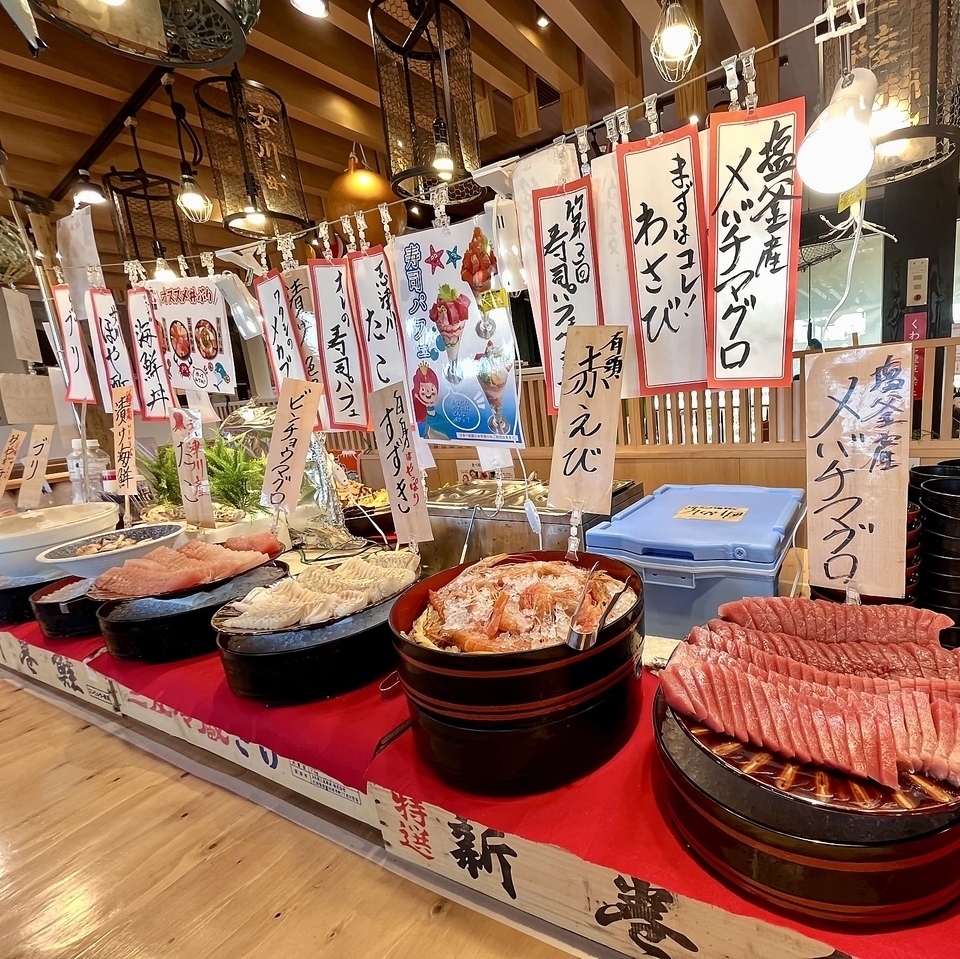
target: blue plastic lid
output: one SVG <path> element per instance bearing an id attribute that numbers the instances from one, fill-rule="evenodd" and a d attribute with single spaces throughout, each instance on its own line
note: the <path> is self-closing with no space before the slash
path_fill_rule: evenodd
<path id="1" fill-rule="evenodd" d="M 588 530 L 586 540 L 588 550 L 602 553 L 610 548 L 634 555 L 697 561 L 727 561 L 766 564 L 775 563 L 788 545 L 787 538 L 792 532 L 803 508 L 804 490 L 724 485 L 684 486 L 667 484 L 612 519 Z"/>

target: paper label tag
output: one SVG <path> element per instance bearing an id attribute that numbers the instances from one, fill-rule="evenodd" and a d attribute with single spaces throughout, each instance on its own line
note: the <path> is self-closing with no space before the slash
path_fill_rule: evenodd
<path id="1" fill-rule="evenodd" d="M 2 292 L 13 340 L 14 352 L 17 358 L 29 362 L 41 362 L 42 358 L 30 300 L 26 294 L 5 287 Z"/>
<path id="2" fill-rule="evenodd" d="M 675 514 L 674 519 L 717 521 L 730 522 L 740 522 L 747 514 L 750 508 L 744 507 L 735 507 L 688 505 Z"/>
<path id="3" fill-rule="evenodd" d="M 498 309 L 503 309 L 509 307 L 509 294 L 504 288 L 495 288 L 482 293 L 478 296 L 477 302 L 481 312 L 488 313 Z"/>
<path id="4" fill-rule="evenodd" d="M 288 377 L 282 383 L 268 456 L 260 504 L 269 509 L 291 512 L 299 505 L 302 480 L 313 427 L 316 422 L 322 391 L 321 384 Z"/>
<path id="5" fill-rule="evenodd" d="M 201 414 L 197 411 L 187 408 L 170 411 L 170 419 L 179 480 L 186 522 L 199 527 L 215 528 L 215 521 L 202 434 Z"/>
<path id="6" fill-rule="evenodd" d="M 23 475 L 19 491 L 17 505 L 18 509 L 32 509 L 38 507 L 46 479 L 46 471 L 54 429 L 53 425 L 38 425 L 33 427 L 27 447 L 27 454 L 24 462 Z"/>
<path id="7" fill-rule="evenodd" d="M 113 404 L 113 430 L 115 451 L 117 491 L 122 495 L 137 495 L 137 477 L 135 453 L 133 390 L 129 385 L 114 389 L 112 394 Z"/>
<path id="8" fill-rule="evenodd" d="M 14 466 L 21 447 L 27 435 L 25 431 L 11 429 L 0 455 L 0 498 L 5 492 Z"/>
<path id="9" fill-rule="evenodd" d="M 863 202 L 866 198 L 867 190 L 866 181 L 864 180 L 854 187 L 840 194 L 838 201 L 838 213 L 842 213 L 849 208 L 856 202 Z"/>

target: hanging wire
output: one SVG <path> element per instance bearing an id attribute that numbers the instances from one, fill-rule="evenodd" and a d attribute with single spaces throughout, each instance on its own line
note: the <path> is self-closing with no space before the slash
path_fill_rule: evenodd
<path id="1" fill-rule="evenodd" d="M 187 120 L 186 107 L 175 98 L 173 90 L 174 77 L 173 73 L 166 73 L 161 81 L 170 101 L 171 110 L 175 118 L 179 151 L 181 160 L 181 167 L 184 172 L 195 175 L 196 169 L 201 163 L 204 155 L 202 142 Z M 193 150 L 192 161 L 187 161 L 184 143 L 185 134 Z M 182 168 L 188 165 L 189 171 Z"/>

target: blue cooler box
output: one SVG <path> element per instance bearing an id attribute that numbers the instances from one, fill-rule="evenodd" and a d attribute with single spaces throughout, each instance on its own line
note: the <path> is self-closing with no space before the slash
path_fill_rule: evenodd
<path id="1" fill-rule="evenodd" d="M 719 605 L 748 596 L 776 596 L 779 572 L 804 514 L 804 490 L 722 485 L 686 486 L 668 484 L 608 521 L 586 531 L 587 550 L 626 561 L 640 570 L 644 585 L 646 635 L 683 639 L 693 627 L 716 617 Z"/>

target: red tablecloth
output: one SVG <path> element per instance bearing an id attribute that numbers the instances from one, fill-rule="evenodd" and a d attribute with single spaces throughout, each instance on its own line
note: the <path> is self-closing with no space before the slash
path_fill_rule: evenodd
<path id="1" fill-rule="evenodd" d="M 485 798 L 463 793 L 443 783 L 418 757 L 410 731 L 405 733 L 374 759 L 368 771 L 369 781 L 488 826 L 532 841 L 559 846 L 587 861 L 639 877 L 679 894 L 710 903 L 731 912 L 790 927 L 862 959 L 956 959 L 960 954 L 960 905 L 930 920 L 896 931 L 852 933 L 823 925 L 807 925 L 775 913 L 738 894 L 706 871 L 678 840 L 661 813 L 656 800 L 653 770 L 657 761 L 650 710 L 658 681 L 648 674 L 643 679 L 643 718 L 631 742 L 604 767 L 576 782 L 546 794 L 514 798 Z"/>
<path id="2" fill-rule="evenodd" d="M 4 630 L 12 634 L 16 639 L 26 641 L 31 645 L 45 650 L 54 654 L 60 654 L 77 661 L 82 661 L 105 646 L 100 636 L 75 639 L 59 639 L 51 640 L 46 638 L 35 621 L 27 623 L 11 627 L 5 627 Z"/>

